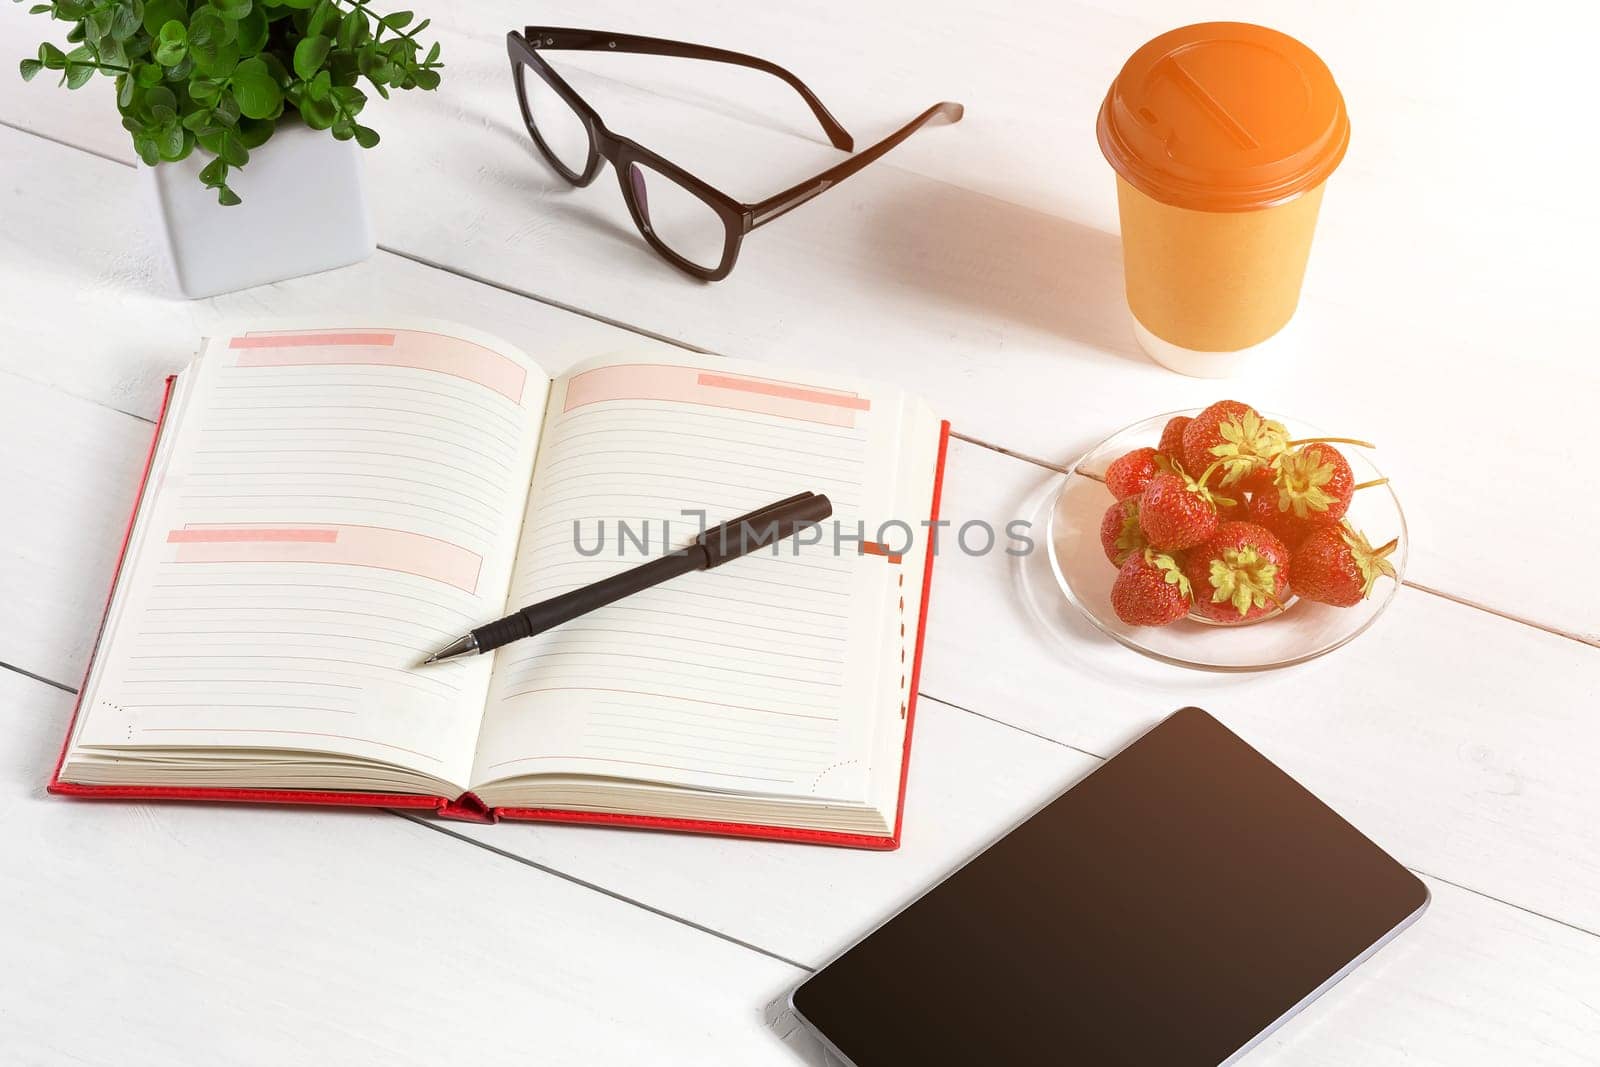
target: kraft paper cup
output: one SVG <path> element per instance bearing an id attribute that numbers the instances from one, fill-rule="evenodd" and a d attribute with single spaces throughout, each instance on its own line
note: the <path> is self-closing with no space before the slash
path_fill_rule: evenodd
<path id="1" fill-rule="evenodd" d="M 1116 171 L 1127 297 L 1139 344 L 1157 362 L 1181 373 L 1205 377 L 1225 377 L 1268 349 L 1295 312 L 1327 178 L 1342 158 L 1348 139 L 1348 122 L 1338 89 L 1321 61 L 1307 47 L 1278 32 L 1243 23 L 1208 23 L 1172 31 L 1148 43 L 1131 57 L 1109 91 L 1097 124 L 1101 147 Z"/>

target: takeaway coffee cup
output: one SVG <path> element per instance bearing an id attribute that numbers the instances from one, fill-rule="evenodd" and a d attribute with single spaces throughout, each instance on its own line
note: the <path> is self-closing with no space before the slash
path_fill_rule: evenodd
<path id="1" fill-rule="evenodd" d="M 1226 377 L 1257 353 L 1290 321 L 1297 304 L 1325 183 L 1344 155 L 1350 133 L 1344 102 L 1328 68 L 1309 48 L 1285 34 L 1248 23 L 1214 22 L 1181 27 L 1153 39 L 1132 55 L 1114 81 L 1098 115 L 1097 132 L 1102 151 L 1116 172 L 1127 297 L 1139 343 L 1153 360 L 1180 373 L 1204 377 Z"/>

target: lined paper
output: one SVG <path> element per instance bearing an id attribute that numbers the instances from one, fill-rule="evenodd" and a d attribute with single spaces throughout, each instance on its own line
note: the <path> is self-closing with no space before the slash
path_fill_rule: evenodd
<path id="1" fill-rule="evenodd" d="M 143 516 L 78 739 L 79 746 L 316 751 L 405 767 L 466 787 L 488 680 L 488 664 L 466 662 L 418 672 L 416 662 L 463 630 L 500 614 L 516 548 L 514 517 L 525 504 L 547 385 L 533 364 L 457 339 L 419 331 L 356 330 L 259 335 L 215 341 L 185 376 L 173 439 Z"/>
<path id="2" fill-rule="evenodd" d="M 836 555 L 830 534 L 796 552 L 792 542 L 655 588 L 499 651 L 474 778 L 481 781 L 554 771 L 633 778 L 705 789 L 863 801 L 870 775 L 886 635 L 900 568 L 884 555 L 863 555 L 851 541 Z M 895 501 L 901 411 L 862 394 L 726 373 L 722 362 L 666 367 L 617 359 L 579 369 L 554 384 L 511 586 L 510 603 L 518 606 L 577 588 L 689 543 L 704 523 L 710 526 L 807 489 L 828 494 L 841 527 L 853 534 L 862 522 L 869 540 Z"/>

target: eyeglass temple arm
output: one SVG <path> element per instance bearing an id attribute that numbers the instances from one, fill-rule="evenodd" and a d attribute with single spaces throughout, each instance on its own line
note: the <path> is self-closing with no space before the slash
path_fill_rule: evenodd
<path id="1" fill-rule="evenodd" d="M 758 203 L 750 205 L 750 229 L 756 228 L 779 217 L 879 159 L 922 127 L 936 121 L 955 123 L 963 117 L 964 109 L 961 104 L 947 101 L 933 105 L 902 128 L 870 147 L 816 176 Z"/>
<path id="2" fill-rule="evenodd" d="M 742 66 L 774 75 L 793 87 L 805 101 L 835 147 L 850 152 L 854 145 L 853 138 L 831 114 L 817 96 L 796 76 L 784 68 L 760 58 L 728 50 L 650 37 L 566 28 L 529 26 L 523 32 L 528 43 L 538 49 L 611 51 L 635 54 L 645 54 L 719 62 Z"/>

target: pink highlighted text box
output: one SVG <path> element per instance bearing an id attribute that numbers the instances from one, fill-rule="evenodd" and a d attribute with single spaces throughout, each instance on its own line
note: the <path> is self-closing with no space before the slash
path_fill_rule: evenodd
<path id="1" fill-rule="evenodd" d="M 416 331 L 373 332 L 352 330 L 315 333 L 251 333 L 230 339 L 229 348 L 237 352 L 236 366 L 247 368 L 308 366 L 389 366 L 431 371 L 470 381 L 498 393 L 520 406 L 526 385 L 527 371 L 505 356 L 477 344 L 441 334 Z"/>
<path id="2" fill-rule="evenodd" d="M 742 411 L 853 429 L 856 412 L 870 410 L 870 400 L 852 393 L 818 388 L 800 383 L 707 372 L 691 367 L 645 364 L 600 367 L 573 376 L 568 382 L 564 411 L 571 411 L 593 403 L 622 400 L 650 400 L 675 402 Z"/>
<path id="3" fill-rule="evenodd" d="M 167 542 L 176 546 L 176 563 L 317 563 L 369 567 L 405 573 L 445 583 L 469 593 L 475 593 L 483 558 L 467 549 L 435 538 L 406 531 L 359 525 L 301 526 L 237 526 L 190 524 L 168 532 Z"/>

